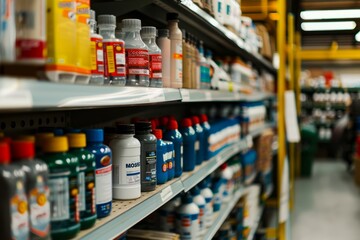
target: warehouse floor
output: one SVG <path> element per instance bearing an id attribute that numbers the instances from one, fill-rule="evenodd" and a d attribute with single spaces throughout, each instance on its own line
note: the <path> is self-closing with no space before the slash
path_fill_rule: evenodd
<path id="1" fill-rule="evenodd" d="M 306 179 L 301 179 L 296 181 L 295 190 L 295 210 L 291 222 L 292 226 L 291 229 L 292 240 L 360 240 L 360 189 L 355 184 L 351 175 L 347 172 L 345 163 L 341 161 L 329 160 L 316 161 L 314 166 L 312 178 Z"/>

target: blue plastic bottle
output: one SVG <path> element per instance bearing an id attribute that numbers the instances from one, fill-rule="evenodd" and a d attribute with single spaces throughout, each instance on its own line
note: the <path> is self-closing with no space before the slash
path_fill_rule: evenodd
<path id="1" fill-rule="evenodd" d="M 196 165 L 201 165 L 204 159 L 204 151 L 203 149 L 205 148 L 204 133 L 203 128 L 201 127 L 199 118 L 197 116 L 193 116 L 192 119 L 193 127 L 195 130 L 197 138 L 195 145 L 196 155 Z"/>
<path id="2" fill-rule="evenodd" d="M 174 144 L 170 141 L 163 141 L 166 143 L 167 147 L 166 160 L 167 164 L 168 180 L 169 180 L 173 179 L 175 175 L 174 160 Z"/>
<path id="3" fill-rule="evenodd" d="M 183 163 L 183 155 L 182 157 L 183 149 L 183 139 L 181 134 L 178 130 L 178 124 L 176 120 L 170 120 L 167 127 L 167 130 L 164 135 L 164 139 L 173 142 L 175 155 L 174 157 L 175 161 L 175 177 L 180 177 L 182 173 Z"/>
<path id="4" fill-rule="evenodd" d="M 183 138 L 183 171 L 193 171 L 195 167 L 195 163 L 196 159 L 195 157 L 196 153 L 195 151 L 196 133 L 194 129 L 192 127 L 192 123 L 190 118 L 184 118 L 181 123 L 182 127 L 180 130 L 181 133 Z"/>
<path id="5" fill-rule="evenodd" d="M 86 135 L 87 143 L 87 149 L 95 155 L 96 161 L 95 179 L 96 191 L 96 210 L 98 218 L 102 218 L 107 216 L 111 213 L 112 203 L 112 154 L 111 149 L 107 146 L 103 144 L 104 138 L 104 133 L 102 129 L 87 129 L 83 131 Z"/>
<path id="6" fill-rule="evenodd" d="M 213 184 L 211 189 L 213 193 L 214 196 L 213 197 L 214 201 L 213 206 L 213 211 L 216 212 L 220 210 L 221 209 L 222 199 L 222 194 L 220 190 L 222 184 L 222 180 L 218 180 Z"/>
<path id="7" fill-rule="evenodd" d="M 208 122 L 208 118 L 206 114 L 201 114 L 200 117 L 201 126 L 202 126 L 204 133 L 204 150 L 203 148 L 204 160 L 206 161 L 210 159 L 211 158 L 209 152 L 209 139 L 211 128 L 210 124 Z"/>
<path id="8" fill-rule="evenodd" d="M 157 179 L 157 184 L 163 184 L 167 182 L 168 180 L 168 173 L 167 168 L 168 164 L 166 161 L 167 148 L 167 144 L 162 140 L 162 130 L 160 129 L 156 129 L 152 131 L 154 135 L 155 135 L 158 140 L 157 141 L 157 147 L 156 151 L 157 159 L 156 167 Z"/>

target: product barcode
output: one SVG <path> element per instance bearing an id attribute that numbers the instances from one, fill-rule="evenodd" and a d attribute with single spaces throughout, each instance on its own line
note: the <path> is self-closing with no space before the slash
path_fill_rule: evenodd
<path id="1" fill-rule="evenodd" d="M 106 47 L 107 53 L 107 61 L 108 69 L 108 73 L 114 73 L 115 71 L 115 66 L 114 51 L 113 46 L 108 46 Z"/>
<path id="2" fill-rule="evenodd" d="M 120 74 L 125 74 L 126 72 L 126 68 L 124 67 L 117 67 L 117 73 Z"/>
<path id="3" fill-rule="evenodd" d="M 103 62 L 104 61 L 103 50 L 97 50 L 97 61 L 99 62 Z"/>
<path id="4" fill-rule="evenodd" d="M 145 69 L 129 69 L 128 72 L 129 70 L 129 74 L 138 75 L 143 75 L 148 76 L 149 74 L 149 70 Z"/>

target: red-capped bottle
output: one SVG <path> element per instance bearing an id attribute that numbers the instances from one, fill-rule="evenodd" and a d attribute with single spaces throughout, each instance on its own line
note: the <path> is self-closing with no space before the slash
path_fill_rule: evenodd
<path id="1" fill-rule="evenodd" d="M 210 135 L 211 127 L 208 121 L 208 118 L 206 114 L 201 114 L 200 117 L 201 126 L 202 126 L 204 133 L 204 147 L 203 152 L 204 160 L 206 161 L 210 159 L 209 148 L 209 139 Z"/>
<path id="2" fill-rule="evenodd" d="M 200 120 L 198 116 L 193 116 L 192 118 L 193 128 L 195 129 L 196 135 L 197 136 L 195 145 L 196 155 L 196 165 L 199 165 L 203 162 L 204 158 L 205 139 L 204 131 L 201 125 L 200 124 Z"/>

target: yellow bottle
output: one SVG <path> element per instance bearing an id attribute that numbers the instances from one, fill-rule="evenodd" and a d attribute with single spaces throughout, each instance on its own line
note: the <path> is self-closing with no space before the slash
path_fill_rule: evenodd
<path id="1" fill-rule="evenodd" d="M 76 77 L 76 5 L 75 0 L 47 0 L 48 11 L 47 12 L 47 34 L 48 54 L 46 68 L 46 74 L 50 81 L 61 82 L 74 82 Z"/>
<path id="2" fill-rule="evenodd" d="M 90 27 L 89 23 L 90 15 L 90 0 L 76 0 L 76 25 L 77 29 L 76 42 L 76 60 L 77 74 L 75 82 L 84 84 L 88 84 L 90 79 L 91 69 L 91 46 Z"/>

